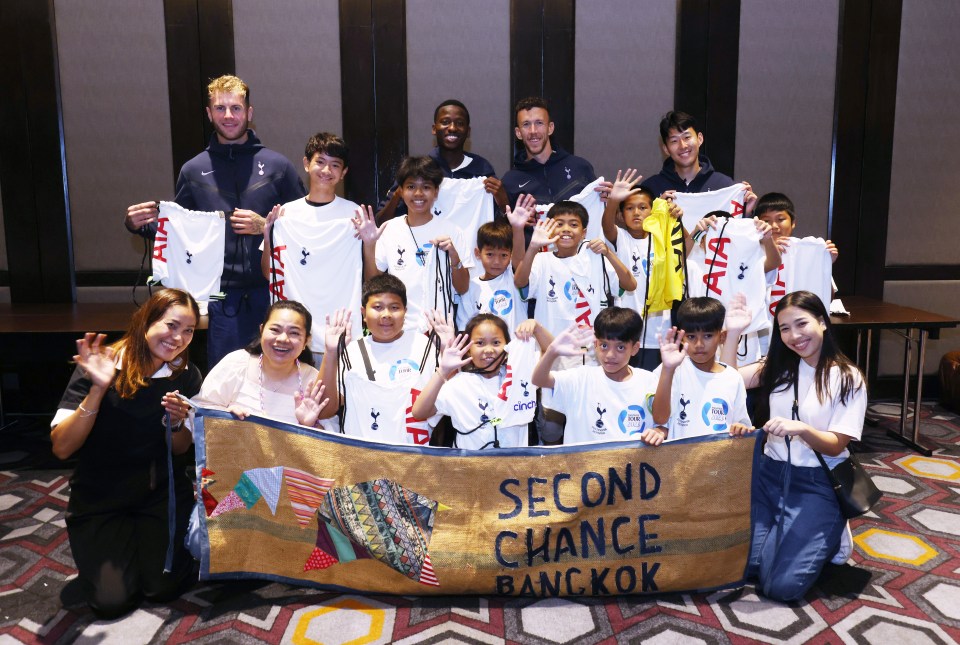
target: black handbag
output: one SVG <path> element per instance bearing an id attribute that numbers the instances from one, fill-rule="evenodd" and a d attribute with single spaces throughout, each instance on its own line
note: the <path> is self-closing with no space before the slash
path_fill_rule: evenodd
<path id="1" fill-rule="evenodd" d="M 819 451 L 814 451 L 831 484 L 837 499 L 841 513 L 846 519 L 856 518 L 868 512 L 881 498 L 882 492 L 875 484 L 860 462 L 852 453 L 844 460 L 831 469 Z M 798 395 L 798 382 L 794 380 L 794 418 L 799 420 L 798 408 L 799 404 Z"/>
<path id="2" fill-rule="evenodd" d="M 851 454 L 831 470 L 820 452 L 816 452 L 818 458 L 830 481 L 838 501 L 841 513 L 847 519 L 858 517 L 868 512 L 881 498 L 882 492 L 875 484 L 860 462 Z"/>

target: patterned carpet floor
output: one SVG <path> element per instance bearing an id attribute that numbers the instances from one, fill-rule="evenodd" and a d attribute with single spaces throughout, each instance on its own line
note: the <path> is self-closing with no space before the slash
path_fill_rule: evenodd
<path id="1" fill-rule="evenodd" d="M 0 471 L 0 645 L 8 643 L 327 643 L 512 643 L 535 644 L 576 643 L 875 643 L 904 645 L 960 642 L 960 417 L 936 405 L 923 406 L 922 437 L 936 451 L 932 457 L 922 457 L 889 438 L 884 430 L 894 427 L 899 408 L 878 403 L 871 408 L 880 426 L 867 429 L 859 453 L 885 496 L 871 514 L 851 522 L 856 549 L 849 564 L 830 568 L 802 602 L 786 605 L 759 598 L 750 586 L 738 592 L 596 599 L 551 599 L 480 597 L 423 598 L 343 595 L 262 582 L 200 584 L 169 605 L 146 604 L 123 620 L 99 621 L 84 606 L 63 605 L 60 591 L 76 575 L 63 521 L 69 490 L 69 470 L 21 467 Z"/>

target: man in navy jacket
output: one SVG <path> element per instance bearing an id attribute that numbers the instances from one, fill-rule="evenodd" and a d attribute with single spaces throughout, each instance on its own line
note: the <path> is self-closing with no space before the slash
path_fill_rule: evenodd
<path id="1" fill-rule="evenodd" d="M 287 203 L 305 195 L 304 186 L 296 169 L 286 157 L 263 146 L 249 125 L 253 115 L 248 86 L 236 76 L 226 75 L 213 80 L 208 86 L 209 103 L 205 111 L 215 130 L 206 149 L 183 165 L 176 184 L 175 202 L 187 209 L 205 211 L 223 211 L 230 214 L 225 241 L 224 268 L 221 280 L 222 299 L 212 299 L 208 308 L 208 368 L 212 368 L 225 354 L 242 347 L 255 338 L 269 303 L 268 285 L 260 269 L 260 246 L 265 218 L 274 205 Z M 129 206 L 124 221 L 127 230 L 149 238 L 155 237 L 158 214 L 157 202 L 146 202 Z"/>

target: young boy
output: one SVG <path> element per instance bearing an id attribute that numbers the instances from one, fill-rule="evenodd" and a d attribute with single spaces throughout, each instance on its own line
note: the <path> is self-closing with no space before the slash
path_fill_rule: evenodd
<path id="1" fill-rule="evenodd" d="M 629 367 L 630 358 L 640 350 L 641 316 L 631 309 L 614 307 L 603 310 L 597 317 L 593 329 L 572 326 L 556 337 L 537 364 L 532 375 L 532 382 L 542 388 L 553 388 L 551 408 L 566 415 L 563 444 L 638 439 L 648 443 L 658 443 L 662 435 L 654 429 L 655 424 L 667 422 L 669 410 L 658 419 L 651 404 L 657 385 L 654 375 L 645 370 Z M 557 358 L 583 355 L 587 344 L 593 344 L 600 366 L 586 365 L 562 371 L 551 371 L 551 366 Z M 682 351 L 675 343 L 667 343 L 662 361 L 671 366 L 683 357 Z"/>
<path id="2" fill-rule="evenodd" d="M 471 318 L 479 313 L 492 313 L 505 321 L 508 329 L 513 330 L 526 318 L 526 308 L 514 283 L 514 273 L 524 257 L 524 230 L 528 221 L 535 214 L 535 200 L 531 195 L 520 196 L 516 209 L 511 210 L 507 205 L 506 211 L 509 222 L 497 221 L 482 224 L 477 231 L 477 246 L 474 252 L 484 271 L 472 276 L 468 290 L 462 297 L 457 313 L 457 327 L 463 330 Z"/>
<path id="3" fill-rule="evenodd" d="M 311 348 L 318 364 L 322 357 L 325 317 L 343 306 L 353 310 L 359 309 L 362 278 L 361 242 L 354 237 L 354 228 L 351 221 L 359 205 L 336 195 L 336 189 L 347 173 L 349 150 L 343 139 L 331 133 L 321 132 L 311 137 L 306 145 L 302 164 L 309 178 L 309 192 L 307 196 L 271 209 L 264 226 L 261 262 L 261 270 L 270 283 L 270 290 L 274 297 L 281 300 L 290 299 L 302 302 L 313 314 L 314 324 L 311 333 Z M 318 280 L 317 275 L 338 275 L 337 280 Z M 358 321 L 351 331 L 356 337 L 360 330 Z M 372 250 L 374 243 L 366 243 Z"/>
<path id="4" fill-rule="evenodd" d="M 558 335 L 572 324 L 590 328 L 603 307 L 613 305 L 612 299 L 636 288 L 637 282 L 633 275 L 601 238 L 583 244 L 588 218 L 587 211 L 582 205 L 571 201 L 559 201 L 551 208 L 546 219 L 538 221 L 533 230 L 530 244 L 515 274 L 514 283 L 526 299 L 536 299 L 534 318 L 553 335 Z M 566 367 L 584 363 L 597 364 L 591 349 L 590 356 L 576 356 L 560 362 Z M 555 244 L 556 252 L 539 253 L 540 247 Z"/>
<path id="5" fill-rule="evenodd" d="M 602 219 L 603 236 L 614 246 L 618 258 L 629 268 L 637 283 L 636 290 L 625 292 L 620 299 L 620 306 L 631 308 L 641 314 L 644 321 L 644 330 L 641 340 L 641 349 L 631 361 L 631 366 L 652 370 L 660 363 L 658 335 L 670 327 L 670 310 L 649 311 L 646 305 L 651 267 L 654 261 L 655 253 L 651 236 L 643 227 L 643 223 L 651 213 L 656 196 L 646 188 L 634 186 L 643 178 L 630 168 L 624 172 L 618 171 L 607 200 Z M 670 204 L 670 215 L 679 221 L 683 211 L 674 204 Z M 693 242 L 684 229 L 685 243 L 689 246 Z"/>
<path id="6" fill-rule="evenodd" d="M 463 232 L 444 218 L 437 218 L 431 213 L 444 174 L 431 157 L 408 157 L 401 163 L 396 179 L 408 210 L 405 216 L 393 219 L 377 229 L 370 209 L 363 213 L 356 231 L 362 240 L 375 239 L 375 246 L 364 245 L 364 277 L 368 280 L 383 273 L 395 275 L 405 284 L 410 312 L 405 318 L 405 328 L 414 331 L 429 328 L 423 312 L 437 308 L 451 321 L 453 316 L 454 293 L 463 294 L 468 290 L 470 278 L 469 269 L 474 266 L 473 255 L 466 250 Z"/>
<path id="7" fill-rule="evenodd" d="M 737 370 L 717 361 L 717 352 L 727 336 L 724 331 L 725 307 L 717 300 L 706 297 L 694 297 L 683 301 L 676 313 L 676 320 L 687 358 L 676 365 L 663 364 L 654 371 L 659 384 L 653 407 L 654 415 L 669 415 L 669 422 L 666 428 L 659 428 L 654 431 L 662 434 L 664 439 L 674 440 L 752 427 L 746 407 L 746 392 L 743 381 Z"/>
<path id="8" fill-rule="evenodd" d="M 405 331 L 404 319 L 407 312 L 407 294 L 403 281 L 384 273 L 369 280 L 364 285 L 360 315 L 369 334 L 350 341 L 348 334 L 345 347 L 340 346 L 341 335 L 350 327 L 350 312 L 344 308 L 328 316 L 324 358 L 320 368 L 321 378 L 328 388 L 338 382 L 339 363 L 343 361 L 342 388 L 338 397 L 332 395 L 320 418 L 328 418 L 336 414 L 342 402 L 343 433 L 383 442 L 425 444 L 430 440 L 430 429 L 426 422 L 414 419 L 408 414 L 423 382 L 431 376 L 436 367 L 437 347 L 427 335 L 413 331 Z M 452 330 L 434 311 L 428 317 L 434 330 L 445 340 L 452 335 Z"/>

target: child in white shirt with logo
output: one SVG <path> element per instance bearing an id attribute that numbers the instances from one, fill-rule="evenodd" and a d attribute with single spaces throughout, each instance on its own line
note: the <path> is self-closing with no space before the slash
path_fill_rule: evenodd
<path id="1" fill-rule="evenodd" d="M 469 321 L 463 334 L 448 341 L 439 361 L 438 369 L 423 389 L 412 408 L 413 417 L 428 418 L 438 414 L 448 415 L 456 432 L 452 447 L 474 450 L 526 446 L 528 442 L 528 424 L 534 417 L 537 405 L 537 387 L 531 383 L 531 374 L 542 349 L 553 339 L 542 325 L 531 319 L 524 322 L 516 329 L 516 338 L 511 341 L 509 330 L 502 318 L 485 312 L 476 316 Z"/>
<path id="2" fill-rule="evenodd" d="M 647 443 L 659 443 L 663 436 L 654 426 L 667 422 L 669 411 L 657 418 L 652 402 L 658 384 L 651 372 L 629 366 L 630 358 L 640 350 L 641 316 L 631 309 L 613 307 L 604 310 L 597 316 L 594 329 L 572 326 L 559 335 L 549 346 L 533 372 L 533 383 L 540 387 L 553 389 L 551 408 L 567 416 L 562 438 L 564 444 L 606 441 L 641 440 Z M 583 356 L 588 345 L 593 345 L 600 365 L 585 365 L 562 371 L 551 371 L 551 366 L 559 356 Z M 684 357 L 683 351 L 672 341 L 674 333 L 671 329 L 662 347 L 661 358 L 665 364 L 674 364 Z"/>
<path id="3" fill-rule="evenodd" d="M 686 300 L 677 308 L 676 321 L 687 358 L 675 366 L 662 365 L 654 371 L 661 385 L 668 381 L 671 386 L 666 397 L 662 397 L 659 388 L 655 400 L 655 411 L 661 408 L 669 414 L 668 427 L 658 429 L 668 441 L 718 433 L 739 433 L 752 427 L 746 405 L 746 390 L 737 370 L 717 361 L 717 353 L 727 334 L 723 330 L 726 310 L 718 300 L 706 297 L 694 297 Z"/>

